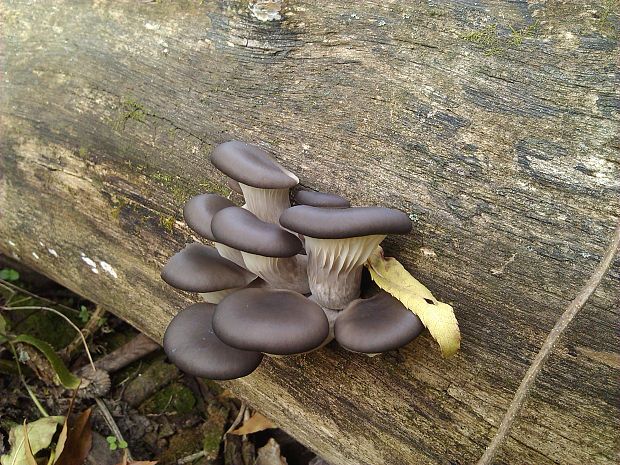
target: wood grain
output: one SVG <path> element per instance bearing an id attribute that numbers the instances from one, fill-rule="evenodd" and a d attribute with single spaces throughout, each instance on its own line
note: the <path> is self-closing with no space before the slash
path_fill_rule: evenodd
<path id="1" fill-rule="evenodd" d="M 254 375 L 226 385 L 334 464 L 470 464 L 482 454 L 528 364 L 562 310 L 594 268 L 613 229 L 620 205 L 619 101 L 617 70 L 618 11 L 615 2 L 521 2 L 287 1 L 280 5 L 280 21 L 266 21 L 244 1 L 190 2 L 118 2 L 102 1 L 5 2 L 1 5 L 0 249 L 109 309 L 153 337 L 160 338 L 170 317 L 196 297 L 173 291 L 158 278 L 165 259 L 193 238 L 182 222 L 181 205 L 193 194 L 205 191 L 231 192 L 207 158 L 214 145 L 232 137 L 264 145 L 308 187 L 339 193 L 358 205 L 383 205 L 405 210 L 416 224 L 410 236 L 388 239 L 384 246 L 440 298 L 454 305 L 463 333 L 462 352 L 445 361 L 427 334 L 400 351 L 369 359 L 332 346 L 312 354 L 266 362 Z M 619 398 L 618 334 L 620 262 L 613 269 L 555 351 L 497 463 L 524 464 L 613 464 L 618 458 Z"/>

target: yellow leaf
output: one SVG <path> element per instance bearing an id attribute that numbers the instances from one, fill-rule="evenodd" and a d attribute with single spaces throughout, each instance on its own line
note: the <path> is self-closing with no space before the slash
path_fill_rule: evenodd
<path id="1" fill-rule="evenodd" d="M 38 465 L 34 457 L 31 446 L 29 441 L 29 437 L 28 428 L 25 420 L 23 424 L 24 432 L 24 448 L 26 463 L 29 465 Z"/>
<path id="2" fill-rule="evenodd" d="M 391 257 L 384 257 L 382 248 L 378 246 L 366 263 L 372 278 L 377 284 L 381 288 L 399 300 L 410 310 L 417 315 L 433 337 L 439 344 L 444 358 L 453 355 L 460 347 L 461 336 L 457 321 L 452 307 L 437 300 L 427 288 L 417 280 L 395 259 Z"/>
<path id="3" fill-rule="evenodd" d="M 32 456 L 36 455 L 40 451 L 49 447 L 56 432 L 58 425 L 63 423 L 65 417 L 57 416 L 45 417 L 25 425 L 17 425 L 11 428 L 9 435 L 10 454 L 0 456 L 0 464 L 5 465 L 30 465 Z"/>
<path id="4" fill-rule="evenodd" d="M 245 435 L 250 434 L 268 429 L 277 428 L 275 424 L 261 414 L 256 412 L 239 428 L 234 430 L 229 434 L 240 435 Z"/>

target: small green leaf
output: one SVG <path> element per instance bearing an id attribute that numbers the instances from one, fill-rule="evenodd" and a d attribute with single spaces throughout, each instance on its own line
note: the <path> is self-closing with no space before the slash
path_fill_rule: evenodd
<path id="1" fill-rule="evenodd" d="M 7 340 L 6 335 L 7 327 L 7 323 L 3 316 L 1 314 L 0 317 L 0 344 L 1 344 Z"/>
<path id="2" fill-rule="evenodd" d="M 114 436 L 109 436 L 107 437 L 106 438 L 107 443 L 108 441 L 109 449 L 112 451 L 116 450 L 118 447 L 117 442 L 117 438 Z"/>
<path id="3" fill-rule="evenodd" d="M 128 446 L 127 442 L 123 440 L 120 440 L 118 443 L 118 447 L 121 449 L 126 449 Z"/>
<path id="4" fill-rule="evenodd" d="M 82 305 L 81 304 L 79 313 L 78 315 L 82 323 L 86 323 L 89 319 L 90 317 L 90 313 L 87 308 L 86 306 Z"/>
<path id="5" fill-rule="evenodd" d="M 18 281 L 20 277 L 20 276 L 19 272 L 11 268 L 2 268 L 4 269 L 0 269 L 0 279 L 11 282 Z"/>
<path id="6" fill-rule="evenodd" d="M 31 345 L 39 350 L 47 359 L 58 377 L 61 384 L 68 389 L 75 389 L 79 387 L 81 381 L 78 377 L 71 373 L 51 346 L 46 342 L 26 334 L 23 334 L 16 337 L 11 341 L 14 343 L 25 343 Z"/>

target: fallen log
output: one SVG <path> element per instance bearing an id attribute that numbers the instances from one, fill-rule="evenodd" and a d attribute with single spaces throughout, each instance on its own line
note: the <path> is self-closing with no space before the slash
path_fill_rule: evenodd
<path id="1" fill-rule="evenodd" d="M 266 361 L 255 374 L 226 385 L 334 464 L 471 464 L 483 453 L 527 367 L 564 307 L 595 267 L 612 232 L 619 209 L 618 91 L 616 87 L 617 15 L 612 3 L 600 1 L 589 7 L 556 2 L 539 5 L 491 1 L 479 3 L 321 2 L 272 2 L 269 7 L 243 2 L 62 2 L 49 3 L 5 2 L 2 7 L 1 84 L 0 249 L 119 315 L 151 337 L 160 339 L 170 318 L 196 297 L 174 291 L 158 278 L 165 259 L 193 237 L 182 221 L 181 206 L 192 195 L 210 190 L 233 196 L 223 176 L 207 162 L 215 144 L 233 138 L 261 144 L 301 178 L 302 186 L 341 194 L 357 205 L 382 205 L 407 211 L 415 223 L 413 234 L 388 240 L 384 247 L 441 299 L 454 305 L 463 335 L 462 351 L 445 360 L 428 334 L 402 350 L 371 359 L 331 346 L 309 355 Z M 497 463 L 613 464 L 618 454 L 619 402 L 618 301 L 619 261 L 554 352 Z"/>

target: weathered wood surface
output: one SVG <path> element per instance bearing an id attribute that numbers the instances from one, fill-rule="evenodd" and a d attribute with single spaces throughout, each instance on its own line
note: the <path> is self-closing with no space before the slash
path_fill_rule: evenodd
<path id="1" fill-rule="evenodd" d="M 261 21 L 245 1 L 171 3 L 116 2 L 3 2 L 2 11 L 0 249 L 110 309 L 153 337 L 160 337 L 170 317 L 194 297 L 174 292 L 157 278 L 165 259 L 192 237 L 181 221 L 181 204 L 195 192 L 225 189 L 222 176 L 206 160 L 214 144 L 233 137 L 265 145 L 309 187 L 343 194 L 359 205 L 377 204 L 404 209 L 414 218 L 415 231 L 407 237 L 389 240 L 385 246 L 441 298 L 454 304 L 463 332 L 462 352 L 445 361 L 427 334 L 402 351 L 371 359 L 331 347 L 309 355 L 268 361 L 254 375 L 228 385 L 334 464 L 470 464 L 482 453 L 527 366 L 558 315 L 595 266 L 612 231 L 620 206 L 618 120 L 616 2 L 505 2 L 497 0 L 445 2 L 344 2 L 290 0 L 281 7 L 279 22 Z M 618 263 L 554 353 L 497 464 L 612 464 L 618 457 L 619 406 Z"/>

